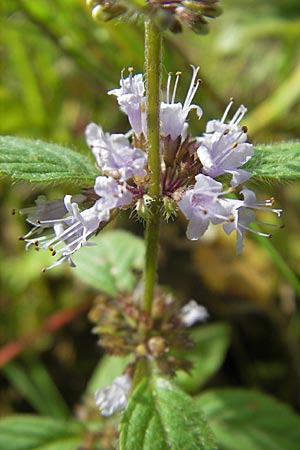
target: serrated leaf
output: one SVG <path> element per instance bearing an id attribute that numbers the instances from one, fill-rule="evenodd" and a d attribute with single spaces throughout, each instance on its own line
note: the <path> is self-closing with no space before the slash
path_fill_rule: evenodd
<path id="1" fill-rule="evenodd" d="M 24 415 L 18 415 L 5 418 L 0 421 L 0 450 L 78 450 L 83 439 L 84 429 L 82 425 L 78 422 L 66 422 L 43 417 Z"/>
<path id="2" fill-rule="evenodd" d="M 254 177 L 267 178 L 278 180 L 285 180 L 283 179 L 295 180 L 300 179 L 300 141 L 285 141 L 266 145 L 255 145 L 255 155 L 242 167 L 244 168 L 252 173 Z"/>
<path id="3" fill-rule="evenodd" d="M 137 387 L 129 401 L 128 405 L 123 415 L 120 431 L 120 450 L 132 450 L 134 449 L 143 450 L 212 450 L 217 449 L 213 435 L 200 409 L 191 398 L 174 385 L 164 378 L 159 377 L 155 377 L 150 380 L 144 379 Z"/>
<path id="4" fill-rule="evenodd" d="M 175 380 L 186 392 L 193 393 L 199 391 L 200 387 L 212 376 L 213 376 L 220 367 L 224 359 L 230 343 L 230 327 L 224 323 L 218 323 L 214 324 L 202 325 L 190 331 L 195 345 L 191 350 L 185 351 L 184 356 L 193 363 L 193 367 L 189 373 L 182 371 L 177 372 Z"/>
<path id="5" fill-rule="evenodd" d="M 198 397 L 197 401 L 198 405 L 202 408 L 216 437 L 221 450 L 295 450 L 299 448 L 300 444 L 300 417 L 293 412 L 291 408 L 264 394 L 258 392 L 235 389 L 226 389 L 223 390 L 207 392 Z"/>
<path id="6" fill-rule="evenodd" d="M 144 253 L 144 241 L 140 238 L 128 232 L 120 230 L 113 231 L 102 232 L 93 240 L 97 245 L 90 247 L 84 247 L 75 255 L 73 259 L 76 265 L 74 272 L 79 278 L 91 286 L 100 290 L 114 297 L 119 291 L 131 291 L 136 282 L 136 277 L 132 271 L 143 269 Z"/>
<path id="7" fill-rule="evenodd" d="M 71 149 L 58 144 L 48 143 L 43 141 L 9 136 L 0 136 L 0 173 L 4 175 L 10 175 L 13 180 L 25 180 L 31 182 L 61 182 L 65 181 L 83 184 L 93 184 L 94 178 L 100 174 L 93 163 L 89 161 L 88 157 L 81 154 Z"/>

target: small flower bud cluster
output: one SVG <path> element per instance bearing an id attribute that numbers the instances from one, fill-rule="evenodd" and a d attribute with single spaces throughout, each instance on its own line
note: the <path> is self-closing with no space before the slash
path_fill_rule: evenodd
<path id="1" fill-rule="evenodd" d="M 150 360 L 154 360 L 162 372 L 174 376 L 176 369 L 191 370 L 191 364 L 187 359 L 177 356 L 193 345 L 190 335 L 186 332 L 186 328 L 192 326 L 196 323 L 205 321 L 208 317 L 208 311 L 194 300 L 190 301 L 178 311 L 178 304 L 172 295 L 167 294 L 156 286 L 152 315 L 146 313 L 140 308 L 141 301 L 140 297 L 141 291 L 139 284 L 131 296 L 127 295 L 114 299 L 99 297 L 90 313 L 90 318 L 96 325 L 92 331 L 100 336 L 99 342 L 109 354 L 122 355 L 133 353 L 136 359 L 130 364 L 122 375 L 114 379 L 111 385 L 96 391 L 95 396 L 96 403 L 102 416 L 109 416 L 125 408 L 136 363 L 141 357 Z"/>
<path id="2" fill-rule="evenodd" d="M 89 313 L 89 317 L 95 324 L 92 332 L 99 336 L 99 345 L 103 347 L 109 355 L 119 355 L 134 354 L 136 358 L 144 358 L 155 359 L 162 371 L 174 375 L 176 368 L 189 368 L 189 362 L 177 356 L 177 352 L 191 347 L 193 343 L 186 329 L 196 323 L 205 321 L 208 317 L 206 309 L 192 300 L 178 311 L 178 304 L 174 297 L 165 293 L 157 286 L 155 294 L 152 311 L 152 316 L 144 311 L 141 306 L 140 290 L 138 287 L 131 295 L 127 294 L 113 298 L 101 296 L 96 299 L 95 305 Z"/>
<path id="3" fill-rule="evenodd" d="M 130 0 L 126 1 L 120 0 L 86 0 L 86 4 L 91 11 L 93 19 L 97 21 L 102 22 L 111 20 L 121 16 L 129 17 L 149 16 L 161 30 L 167 29 L 174 33 L 178 33 L 182 31 L 182 25 L 186 26 L 197 34 L 206 34 L 208 31 L 208 19 L 215 18 L 221 14 L 221 8 L 218 6 L 219 0 L 192 0 L 188 1 L 184 0 L 171 1 L 157 0 Z"/>

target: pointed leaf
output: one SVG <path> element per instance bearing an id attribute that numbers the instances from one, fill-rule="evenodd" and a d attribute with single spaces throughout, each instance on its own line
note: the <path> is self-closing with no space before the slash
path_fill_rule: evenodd
<path id="1" fill-rule="evenodd" d="M 197 407 L 193 400 L 183 392 L 164 378 L 158 377 L 154 377 L 151 381 L 144 379 L 137 387 L 133 394 L 123 415 L 121 426 L 120 441 L 120 450 L 131 450 L 135 449 L 144 450 L 210 450 L 217 449 L 214 438 L 199 407 Z"/>
<path id="2" fill-rule="evenodd" d="M 243 167 L 251 172 L 254 177 L 267 178 L 282 180 L 286 179 L 295 180 L 300 179 L 300 141 L 285 141 L 266 145 L 259 145 L 255 146 L 255 154 Z"/>
<path id="3" fill-rule="evenodd" d="M 128 232 L 127 231 L 112 231 L 102 232 L 93 240 L 97 245 L 90 247 L 84 247 L 75 255 L 73 259 L 76 265 L 74 272 L 78 277 L 88 284 L 110 295 L 114 296 L 121 291 L 131 291 L 136 282 L 136 277 L 133 272 L 135 270 L 141 270 L 143 266 L 144 254 L 144 244 L 143 240 Z"/>
<path id="4" fill-rule="evenodd" d="M 11 362 L 3 367 L 2 370 L 8 379 L 36 410 L 42 414 L 48 415 L 57 418 L 65 419 L 69 416 L 69 412 L 67 406 L 64 401 L 57 388 L 46 369 L 41 362 L 31 359 L 27 368 L 24 367 L 16 361 Z"/>
<path id="5" fill-rule="evenodd" d="M 49 143 L 38 140 L 8 136 L 0 136 L 0 173 L 4 175 L 10 175 L 13 180 L 26 180 L 32 182 L 46 182 L 53 181 L 60 182 L 65 181 L 83 184 L 93 184 L 94 178 L 100 174 L 93 163 L 89 161 L 88 157 L 61 145 Z"/>
<path id="6" fill-rule="evenodd" d="M 189 373 L 182 371 L 177 372 L 175 380 L 184 390 L 190 393 L 196 393 L 200 388 L 209 378 L 213 376 L 220 367 L 223 362 L 230 343 L 230 327 L 224 323 L 216 323 L 214 324 L 203 325 L 191 330 L 191 334 L 195 345 L 191 350 L 185 351 L 184 356 L 193 363 L 193 367 Z"/>
<path id="7" fill-rule="evenodd" d="M 299 448 L 300 438 L 300 417 L 295 414 L 289 407 L 268 396 L 258 392 L 235 389 L 227 389 L 223 390 L 206 392 L 197 398 L 197 402 L 200 408 L 204 411 L 222 450 L 295 450 Z"/>
<path id="8" fill-rule="evenodd" d="M 78 450 L 83 439 L 84 433 L 84 428 L 79 422 L 71 421 L 66 422 L 43 417 L 24 415 L 18 415 L 5 418 L 0 421 L 0 450 Z"/>

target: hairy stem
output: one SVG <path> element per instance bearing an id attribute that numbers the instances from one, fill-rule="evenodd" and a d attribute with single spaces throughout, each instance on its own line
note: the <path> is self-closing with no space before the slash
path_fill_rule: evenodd
<path id="1" fill-rule="evenodd" d="M 159 208 L 160 194 L 160 122 L 159 118 L 160 104 L 160 87 L 161 69 L 162 37 L 161 32 L 149 18 L 145 25 L 145 64 L 147 84 L 147 130 L 148 160 L 150 175 L 149 194 L 154 199 L 151 212 L 147 220 L 145 237 L 146 249 L 144 275 L 144 292 L 143 307 L 146 312 L 151 313 L 154 290 L 156 279 L 160 222 L 160 212 Z"/>

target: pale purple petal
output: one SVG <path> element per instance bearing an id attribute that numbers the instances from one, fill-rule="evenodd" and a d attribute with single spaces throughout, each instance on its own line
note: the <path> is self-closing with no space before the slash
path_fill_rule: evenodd
<path id="1" fill-rule="evenodd" d="M 209 317 L 208 311 L 207 310 L 204 306 L 200 305 L 194 300 L 190 300 L 187 304 L 182 307 L 180 312 L 182 323 L 183 321 L 184 326 L 189 327 L 190 327 L 196 323 L 206 321 Z"/>
<path id="2" fill-rule="evenodd" d="M 96 391 L 95 396 L 96 405 L 99 407 L 101 415 L 106 416 L 110 416 L 117 411 L 125 409 L 128 399 L 128 393 L 131 388 L 131 379 L 128 374 L 124 374 L 114 379 L 111 385 L 104 388 Z"/>

